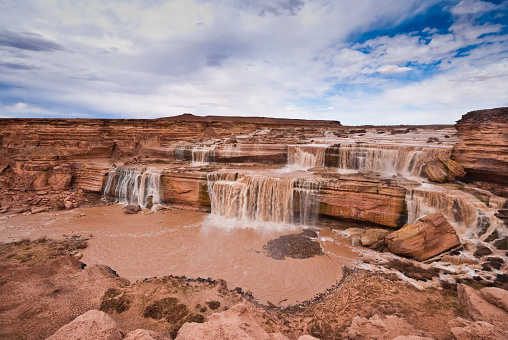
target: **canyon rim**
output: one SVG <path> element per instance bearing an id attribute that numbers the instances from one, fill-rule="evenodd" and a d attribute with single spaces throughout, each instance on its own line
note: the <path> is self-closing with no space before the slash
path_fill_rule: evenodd
<path id="1" fill-rule="evenodd" d="M 69 338 L 68 332 L 91 332 L 91 325 L 104 324 L 108 330 L 102 338 L 136 338 L 138 332 L 148 338 L 257 338 L 392 339 L 402 336 L 444 339 L 501 338 L 507 337 L 508 288 L 508 107 L 468 112 L 454 125 L 398 126 L 344 126 L 335 121 L 183 115 L 149 120 L 125 119 L 0 119 L 0 294 L 6 302 L 0 311 L 0 338 Z"/>

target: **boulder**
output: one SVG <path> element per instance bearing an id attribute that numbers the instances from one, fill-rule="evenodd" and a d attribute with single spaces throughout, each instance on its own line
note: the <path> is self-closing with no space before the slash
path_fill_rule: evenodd
<path id="1" fill-rule="evenodd" d="M 153 331 L 145 330 L 141 329 L 137 329 L 131 332 L 130 332 L 125 336 L 124 340 L 170 340 L 170 338 L 165 337 Z"/>
<path id="2" fill-rule="evenodd" d="M 273 333 L 269 334 L 258 324 L 253 316 L 256 312 L 253 312 L 251 307 L 245 304 L 238 304 L 224 312 L 212 314 L 205 323 L 185 323 L 180 329 L 176 338 L 178 340 L 211 339 L 209 340 L 234 339 L 274 339 L 285 340 L 288 338 L 279 333 Z"/>
<path id="3" fill-rule="evenodd" d="M 429 162 L 423 165 L 422 170 L 425 175 L 432 181 L 442 183 L 446 182 L 453 181 L 457 178 L 464 177 L 466 173 L 459 163 L 453 160 L 449 159 L 437 159 Z"/>
<path id="4" fill-rule="evenodd" d="M 508 250 L 508 237 L 505 236 L 504 238 L 498 239 L 493 242 L 493 246 L 500 250 Z"/>
<path id="5" fill-rule="evenodd" d="M 32 214 L 35 214 L 45 212 L 48 210 L 48 207 L 33 207 L 30 209 Z"/>
<path id="6" fill-rule="evenodd" d="M 405 320 L 394 315 L 390 315 L 383 318 L 378 315 L 375 315 L 368 319 L 357 316 L 354 317 L 351 326 L 346 331 L 345 337 L 350 340 L 379 339 L 392 339 L 396 337 L 402 336 L 406 339 L 411 336 L 416 336 L 416 339 L 422 339 L 429 340 L 433 338 L 425 337 L 424 332 L 414 329 L 412 325 Z"/>
<path id="7" fill-rule="evenodd" d="M 69 189 L 71 182 L 72 178 L 72 174 L 62 173 L 54 173 L 48 178 L 48 183 L 53 190 L 58 191 L 64 191 Z"/>
<path id="8" fill-rule="evenodd" d="M 479 246 L 478 244 L 476 251 L 472 254 L 476 257 L 479 258 L 486 255 L 490 255 L 493 254 L 492 250 L 486 246 L 480 244 Z"/>
<path id="9" fill-rule="evenodd" d="M 42 190 L 49 189 L 50 186 L 48 182 L 50 177 L 50 173 L 49 171 L 45 171 L 41 173 L 40 173 L 32 183 L 32 186 L 34 190 Z"/>
<path id="10" fill-rule="evenodd" d="M 420 261 L 428 259 L 456 246 L 460 245 L 460 241 L 454 229 L 441 213 L 434 213 L 421 218 L 415 223 L 406 225 L 400 229 L 392 233 L 385 237 L 385 241 L 390 251 L 395 254 L 410 257 Z"/>
<path id="11" fill-rule="evenodd" d="M 463 319 L 459 317 L 449 322 L 451 332 L 457 340 L 489 339 L 496 340 L 503 340 L 508 337 L 507 333 L 497 329 L 491 324 L 487 322 L 481 321 L 471 321 Z"/>
<path id="12" fill-rule="evenodd" d="M 508 291 L 495 287 L 487 287 L 480 290 L 481 295 L 485 300 L 494 305 L 508 312 Z"/>
<path id="13" fill-rule="evenodd" d="M 139 205 L 135 204 L 128 204 L 123 207 L 123 210 L 125 214 L 137 214 L 140 210 L 141 212 L 141 208 Z"/>
<path id="14" fill-rule="evenodd" d="M 382 229 L 368 229 L 361 235 L 360 239 L 363 246 L 370 246 L 375 244 L 384 239 L 389 233 L 389 231 Z"/>
<path id="15" fill-rule="evenodd" d="M 78 317 L 69 323 L 63 326 L 50 337 L 46 340 L 93 340 L 97 339 L 106 340 L 120 340 L 124 338 L 113 319 L 105 313 L 97 310 L 91 310 Z"/>
<path id="16" fill-rule="evenodd" d="M 502 330 L 508 330 L 508 325 L 505 320 L 508 320 L 508 313 L 507 311 L 492 304 L 483 298 L 483 293 L 463 284 L 458 284 L 457 290 L 459 299 L 466 309 L 471 318 L 475 321 L 484 321 L 493 325 Z M 485 295 L 494 295 L 498 296 L 496 292 L 486 291 Z"/>
<path id="17" fill-rule="evenodd" d="M 64 201 L 64 205 L 65 209 L 72 209 L 74 206 L 73 202 L 69 200 L 65 200 L 67 201 Z"/>

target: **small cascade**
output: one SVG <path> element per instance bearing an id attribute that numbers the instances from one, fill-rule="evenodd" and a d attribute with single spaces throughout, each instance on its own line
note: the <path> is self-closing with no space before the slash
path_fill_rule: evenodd
<path id="1" fill-rule="evenodd" d="M 332 166 L 346 170 L 370 170 L 378 172 L 391 173 L 401 173 L 408 176 L 416 177 L 420 176 L 423 165 L 429 161 L 441 158 L 446 159 L 451 157 L 452 147 L 434 147 L 409 145 L 355 144 L 341 144 L 340 147 L 334 147 L 330 149 L 327 155 L 327 166 Z"/>
<path id="2" fill-rule="evenodd" d="M 408 213 L 408 223 L 414 223 L 417 219 L 432 213 L 441 212 L 455 228 L 458 233 L 463 235 L 467 233 L 469 237 L 474 234 L 478 236 L 485 234 L 490 229 L 497 228 L 500 232 L 503 228 L 502 223 L 494 214 L 496 210 L 491 208 L 471 194 L 458 190 L 452 190 L 429 184 L 422 184 L 421 186 L 407 190 L 406 197 L 406 201 Z"/>
<path id="3" fill-rule="evenodd" d="M 210 198 L 212 214 L 230 219 L 234 219 L 247 222 L 259 222 L 306 224 L 312 224 L 316 222 L 318 211 L 318 202 L 315 196 L 320 187 L 316 181 L 283 177 L 255 176 L 235 173 L 213 173 L 208 175 L 208 190 Z"/>
<path id="4" fill-rule="evenodd" d="M 295 165 L 303 169 L 308 169 L 314 167 L 323 167 L 325 164 L 325 157 L 326 149 L 329 145 L 313 144 L 308 144 L 304 145 L 288 145 L 288 165 Z"/>
<path id="5" fill-rule="evenodd" d="M 183 160 L 190 161 L 194 164 L 206 164 L 211 163 L 215 161 L 215 145 L 186 145 L 182 146 L 177 146 L 175 149 L 175 158 L 178 160 Z"/>
<path id="6" fill-rule="evenodd" d="M 149 170 L 143 171 L 131 168 L 122 168 L 118 167 L 109 172 L 108 177 L 103 190 L 103 198 L 107 201 L 112 201 L 124 204 L 137 204 L 144 208 L 151 208 L 153 205 L 162 203 L 161 191 L 162 193 L 161 178 L 161 174 Z"/>

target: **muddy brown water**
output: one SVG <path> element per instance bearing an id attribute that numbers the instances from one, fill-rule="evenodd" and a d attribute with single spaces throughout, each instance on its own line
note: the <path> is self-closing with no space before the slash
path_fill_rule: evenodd
<path id="1" fill-rule="evenodd" d="M 42 237 L 61 239 L 66 236 L 80 235 L 86 238 L 91 237 L 88 248 L 84 250 L 82 261 L 88 265 L 101 264 L 109 266 L 121 276 L 133 282 L 149 277 L 160 277 L 168 275 L 222 279 L 226 280 L 230 289 L 240 287 L 245 291 L 251 291 L 260 302 L 284 306 L 305 301 L 333 286 L 342 276 L 342 265 L 354 266 L 359 254 L 339 234 L 324 228 L 319 233 L 319 241 L 323 247 L 324 255 L 303 259 L 288 258 L 277 260 L 267 256 L 262 247 L 269 241 L 283 235 L 301 232 L 302 228 L 295 226 L 257 226 L 253 228 L 245 224 L 235 225 L 226 220 L 219 220 L 206 213 L 179 210 L 161 211 L 150 214 L 124 215 L 121 205 L 114 204 L 109 206 L 79 209 L 30 215 L 6 216 L 0 218 L 0 242 L 18 241 L 24 238 L 35 239 Z"/>

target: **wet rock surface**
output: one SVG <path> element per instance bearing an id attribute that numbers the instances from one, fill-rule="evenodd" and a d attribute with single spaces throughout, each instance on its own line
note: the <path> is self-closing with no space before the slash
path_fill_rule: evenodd
<path id="1" fill-rule="evenodd" d="M 283 260 L 287 257 L 298 259 L 310 258 L 314 256 L 322 255 L 323 253 L 321 246 L 318 242 L 312 239 L 318 237 L 315 231 L 308 229 L 298 234 L 284 235 L 276 239 L 271 240 L 262 248 L 267 252 L 267 256 L 271 257 L 277 260 Z"/>

